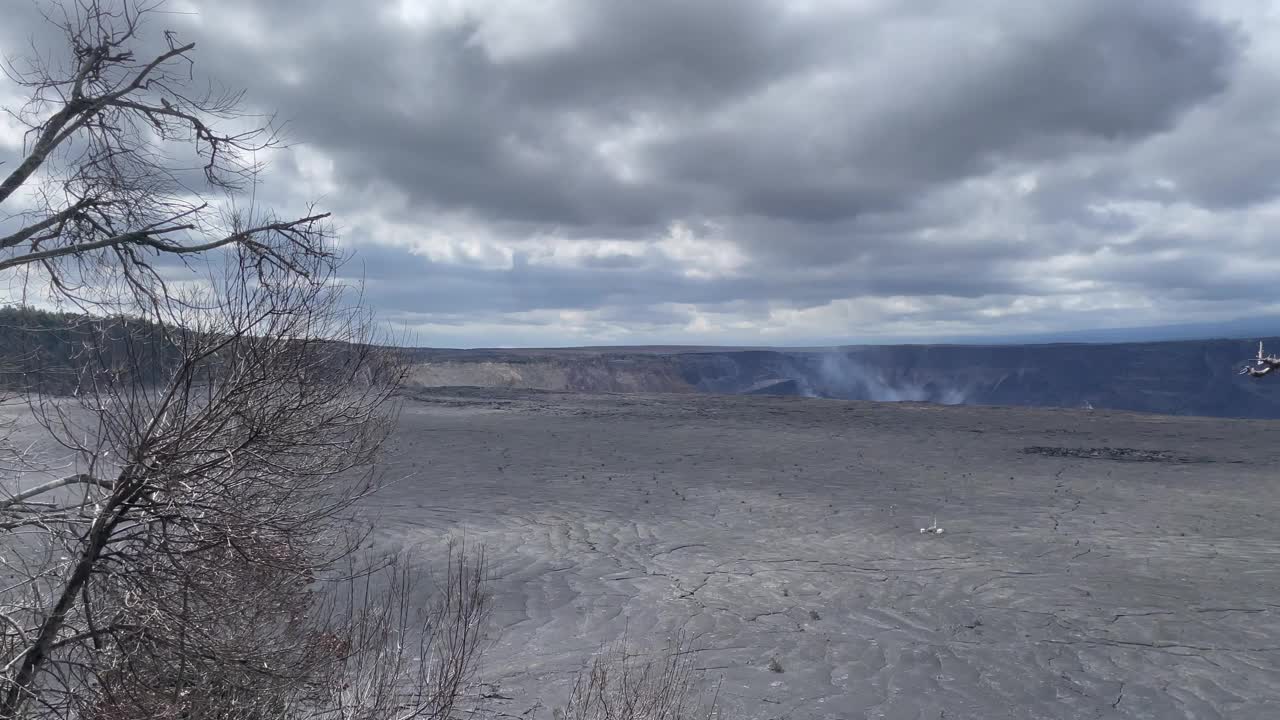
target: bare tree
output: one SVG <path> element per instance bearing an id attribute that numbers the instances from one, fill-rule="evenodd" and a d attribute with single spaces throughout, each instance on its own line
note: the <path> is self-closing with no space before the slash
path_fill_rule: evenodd
<path id="1" fill-rule="evenodd" d="M 346 652 L 339 674 L 340 682 L 327 683 L 320 713 L 308 711 L 309 716 L 375 720 L 419 718 L 426 720 L 450 720 L 470 686 L 484 647 L 483 635 L 491 605 L 486 590 L 485 563 L 482 551 L 470 555 L 460 544 L 450 543 L 444 570 L 428 605 L 414 606 L 416 574 L 392 565 L 383 575 L 381 588 L 368 583 L 351 591 L 347 607 L 359 608 L 357 612 L 337 612 L 344 642 L 358 649 Z"/>
<path id="2" fill-rule="evenodd" d="M 1280 368 L 1280 357 L 1273 355 L 1264 355 L 1263 343 L 1259 341 L 1258 352 L 1256 357 L 1253 362 L 1243 367 L 1239 374 L 1246 375 L 1253 377 L 1263 377 Z"/>
<path id="3" fill-rule="evenodd" d="M 46 15 L 66 36 L 72 62 L 66 67 L 8 59 L 7 76 L 29 91 L 30 102 L 12 113 L 30 128 L 24 156 L 0 182 L 0 273 L 35 273 L 57 294 L 99 314 L 86 321 L 73 398 L 29 394 L 30 411 L 68 460 L 67 472 L 39 478 L 29 466 L 0 500 L 0 717 L 117 718 L 447 718 L 474 671 L 488 602 L 483 587 L 483 561 L 460 551 L 450 556 L 436 605 L 420 612 L 408 605 L 419 570 L 406 562 L 368 559 L 352 520 L 353 505 L 377 486 L 373 461 L 396 415 L 389 400 L 403 376 L 403 356 L 379 349 L 369 318 L 337 282 L 341 263 L 322 212 L 284 220 L 254 206 L 236 211 L 237 193 L 257 182 L 256 153 L 279 145 L 271 123 L 255 124 L 236 94 L 190 93 L 193 46 L 166 32 L 162 50 L 137 56 L 147 3 L 77 0 Z M 166 264 L 211 256 L 224 267 L 186 290 L 166 280 Z M 203 160 L 196 179 L 170 158 L 175 147 L 187 147 Z M 102 316 L 124 307 L 131 316 Z"/>
<path id="4" fill-rule="evenodd" d="M 194 43 L 181 43 L 172 32 L 164 32 L 165 49 L 140 57 L 135 50 L 145 18 L 158 2 L 71 0 L 67 6 L 54 6 L 45 17 L 64 33 L 71 57 L 65 67 L 42 61 L 38 54 L 25 59 L 7 58 L 4 69 L 10 80 L 26 90 L 29 102 L 8 112 L 29 128 L 24 155 L 0 182 L 0 227 L 8 226 L 0 241 L 0 271 L 39 268 L 59 293 L 69 296 L 96 289 L 104 274 L 116 276 L 142 297 L 153 298 L 164 291 L 164 278 L 156 266 L 165 257 L 178 261 L 222 248 L 239 247 L 259 263 L 305 272 L 308 259 L 336 260 L 324 212 L 285 220 L 251 206 L 240 212 L 211 200 L 211 192 L 222 192 L 228 200 L 258 178 L 258 153 L 281 146 L 281 138 L 269 118 L 258 118 L 245 110 L 240 92 L 193 91 Z M 168 153 L 184 148 L 198 159 L 199 173 L 196 177 Z"/>
<path id="5" fill-rule="evenodd" d="M 717 690 L 708 691 L 693 663 L 694 651 L 678 636 L 657 656 L 646 656 L 633 652 L 625 636 L 599 654 L 578 676 L 566 704 L 554 712 L 555 720 L 712 720 L 717 717 Z"/>
<path id="6" fill-rule="evenodd" d="M 486 604 L 479 565 L 459 555 L 440 591 L 443 605 L 415 625 L 404 602 L 413 577 L 400 567 L 390 580 L 340 606 L 330 586 L 353 577 L 361 535 L 352 533 L 350 507 L 376 485 L 370 466 L 394 416 L 387 402 L 401 370 L 396 356 L 382 357 L 366 335 L 368 324 L 333 285 L 279 270 L 265 285 L 248 283 L 239 268 L 229 271 L 212 304 L 187 297 L 172 317 L 141 332 L 107 321 L 74 400 L 33 397 L 32 408 L 47 432 L 73 456 L 76 471 L 0 500 L 0 523 L 18 542 L 7 543 L 1 639 L 0 717 L 445 717 L 473 671 Z"/>

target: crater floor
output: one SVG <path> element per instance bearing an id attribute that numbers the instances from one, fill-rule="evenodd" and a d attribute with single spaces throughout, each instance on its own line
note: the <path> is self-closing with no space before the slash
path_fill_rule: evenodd
<path id="1" fill-rule="evenodd" d="M 653 648 L 680 631 L 690 638 L 711 681 L 718 679 L 725 718 L 1232 718 L 1280 718 L 1280 560 L 1277 422 L 1164 417 L 1101 412 L 861 403 L 764 397 L 581 395 L 516 390 L 437 388 L 407 400 L 383 470 L 396 481 L 367 507 L 382 547 L 413 546 L 424 565 L 436 560 L 441 539 L 452 532 L 487 547 L 496 602 L 492 645 L 482 671 L 491 709 L 503 717 L 549 718 L 581 663 L 624 631 L 639 648 Z M 935 519 L 943 534 L 920 534 Z"/>

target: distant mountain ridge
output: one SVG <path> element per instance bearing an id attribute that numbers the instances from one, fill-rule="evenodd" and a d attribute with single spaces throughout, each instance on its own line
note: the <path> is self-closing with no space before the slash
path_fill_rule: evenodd
<path id="1" fill-rule="evenodd" d="M 1280 377 L 1255 379 L 1238 375 L 1239 368 L 1255 354 L 1258 339 L 1280 349 L 1280 335 L 1263 338 L 1165 341 L 1157 342 L 949 345 L 876 345 L 829 348 L 773 348 L 751 349 L 668 346 L 503 350 L 404 349 L 413 362 L 408 384 L 418 387 L 463 386 L 512 387 L 579 392 L 769 394 L 862 400 L 1130 410 L 1165 414 L 1280 419 Z M 60 395 L 75 390 L 75 365 L 91 344 L 102 341 L 101 327 L 123 327 L 124 319 L 96 319 L 17 308 L 0 308 L 0 386 L 18 388 L 38 377 L 40 390 Z"/>
<path id="2" fill-rule="evenodd" d="M 1256 352 L 1256 340 L 1192 340 L 1103 344 L 1069 343 L 1022 345 L 908 345 L 856 346 L 823 350 L 764 349 L 760 350 L 647 348 L 441 351 L 422 349 L 412 351 L 417 361 L 410 382 L 420 386 L 474 385 L 590 392 L 706 392 L 728 394 L 768 394 L 884 401 L 914 401 L 938 403 L 1112 409 L 1180 415 L 1261 418 L 1280 418 L 1280 378 L 1254 379 L 1238 375 L 1239 368 Z M 1280 337 L 1263 338 L 1270 346 L 1280 346 Z"/>

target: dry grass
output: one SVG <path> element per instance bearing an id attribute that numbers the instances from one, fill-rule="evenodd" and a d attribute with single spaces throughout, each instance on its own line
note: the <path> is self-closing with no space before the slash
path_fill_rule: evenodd
<path id="1" fill-rule="evenodd" d="M 711 720 L 718 717 L 716 706 L 719 685 L 706 682 L 705 673 L 695 668 L 693 661 L 696 651 L 688 647 L 683 638 L 676 638 L 658 655 L 631 652 L 625 636 L 594 659 L 578 677 L 566 705 L 554 712 L 555 720 Z"/>

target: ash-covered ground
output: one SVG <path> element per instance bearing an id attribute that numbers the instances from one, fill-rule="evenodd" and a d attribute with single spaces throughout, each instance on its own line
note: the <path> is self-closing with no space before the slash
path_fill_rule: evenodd
<path id="1" fill-rule="evenodd" d="M 582 662 L 624 632 L 642 649 L 681 632 L 691 638 L 709 681 L 719 680 L 724 718 L 1232 718 L 1280 718 L 1280 552 L 1277 423 L 1091 412 L 698 395 L 580 395 L 517 390 L 439 388 L 407 400 L 383 470 L 398 481 L 369 506 L 381 547 L 412 546 L 428 565 L 450 532 L 487 547 L 497 608 L 484 676 L 488 707 L 502 717 L 548 718 Z M 919 533 L 935 516 L 942 535 Z"/>

